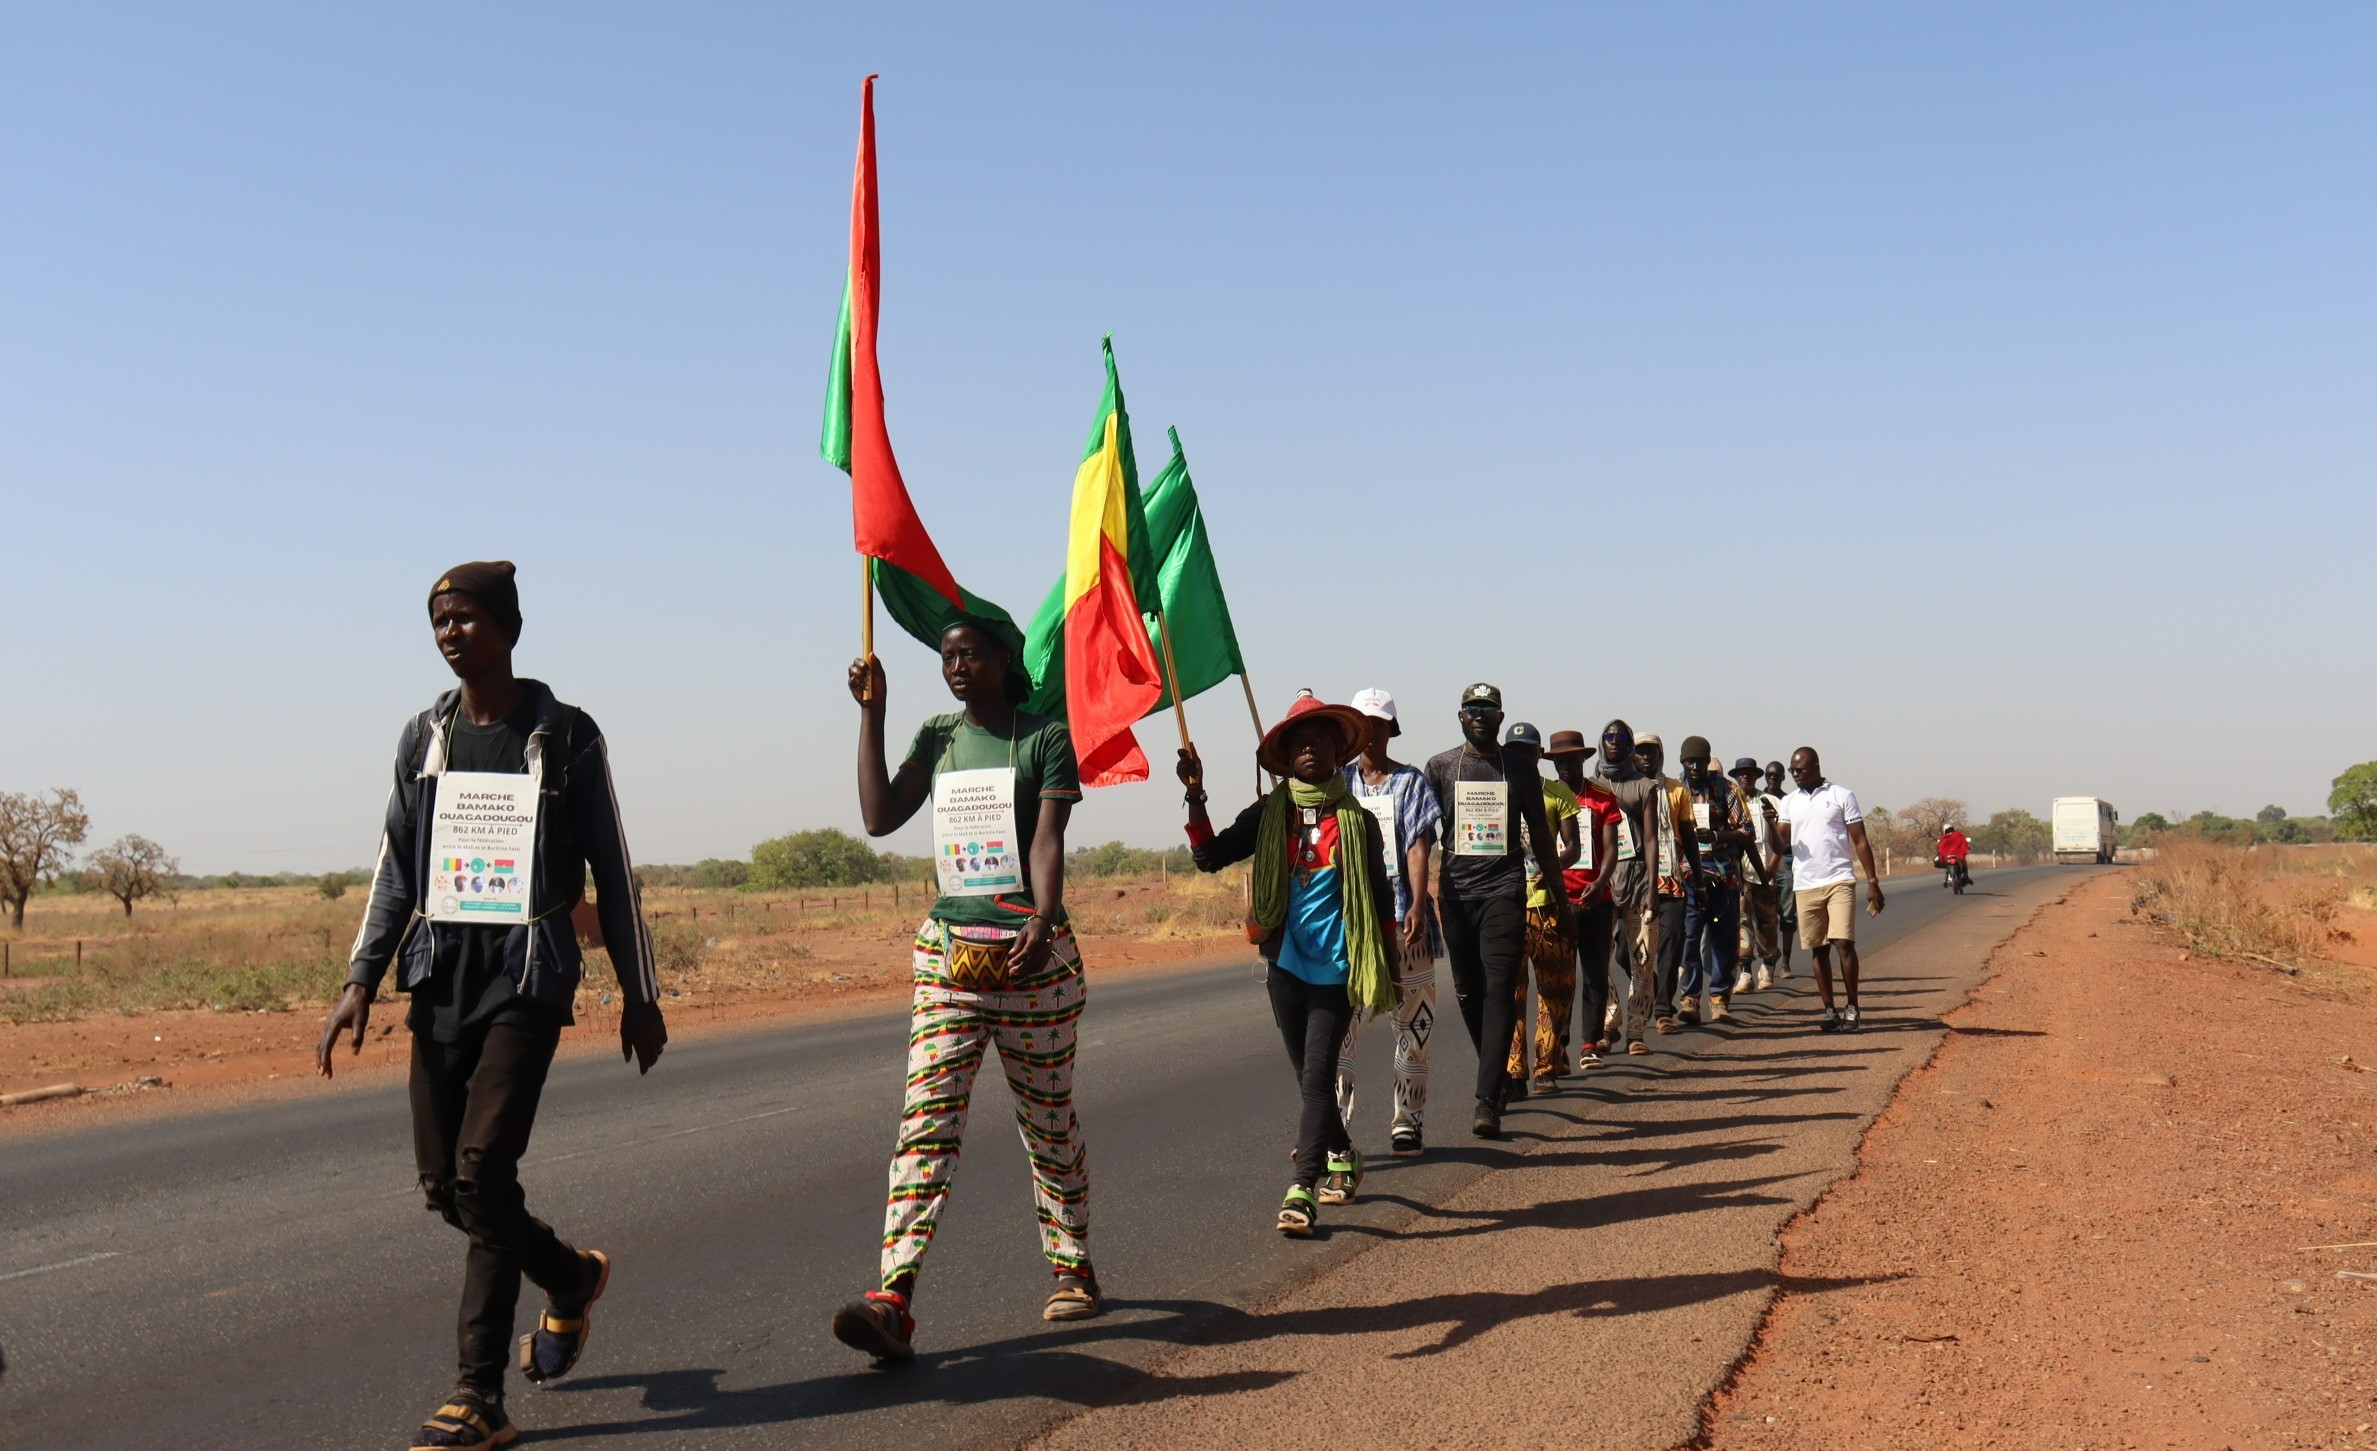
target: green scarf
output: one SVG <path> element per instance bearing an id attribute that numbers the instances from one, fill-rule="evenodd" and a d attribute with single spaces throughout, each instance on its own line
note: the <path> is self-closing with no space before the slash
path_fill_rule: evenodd
<path id="1" fill-rule="evenodd" d="M 1347 789 L 1342 775 L 1333 775 L 1325 784 L 1313 785 L 1291 778 L 1273 790 L 1265 802 L 1259 824 L 1253 878 L 1255 922 L 1268 933 L 1285 924 L 1290 873 L 1288 811 L 1291 803 L 1300 808 L 1334 807 L 1340 835 L 1338 867 L 1349 969 L 1348 995 L 1356 1010 L 1372 1016 L 1394 1009 L 1398 999 L 1379 922 L 1366 855 L 1358 849 L 1375 818 Z"/>

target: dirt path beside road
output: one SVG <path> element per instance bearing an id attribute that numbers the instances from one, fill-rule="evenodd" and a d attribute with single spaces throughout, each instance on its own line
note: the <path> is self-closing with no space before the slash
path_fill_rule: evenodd
<path id="1" fill-rule="evenodd" d="M 1999 951 L 1995 977 L 1950 1022 L 1950 1039 L 1931 1065 L 1910 1078 L 1864 1143 L 1858 1170 L 1785 1234 L 1783 1293 L 1743 1371 L 1709 1411 L 1704 1444 L 1719 1448 L 2126 1447 L 2377 1447 L 2377 1278 L 2377 1268 L 2377 1071 L 2377 1011 L 2365 972 L 2314 968 L 2299 978 L 2187 954 L 2130 921 L 2128 875 L 2094 877 Z M 1833 1286 L 1821 1296 L 1789 1291 L 1800 1280 Z"/>

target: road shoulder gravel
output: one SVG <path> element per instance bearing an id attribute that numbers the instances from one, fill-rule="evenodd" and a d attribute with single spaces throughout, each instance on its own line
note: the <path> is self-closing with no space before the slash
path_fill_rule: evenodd
<path id="1" fill-rule="evenodd" d="M 1745 997 L 1731 1022 L 1685 1032 L 1653 1054 L 1618 1060 L 1552 1096 L 1532 1099 L 1505 1119 L 1514 1160 L 1440 1203 L 1408 1201 L 1409 1222 L 1335 1268 L 1256 1309 L 1215 1317 L 1123 1404 L 1098 1408 L 1055 1427 L 1032 1444 L 1050 1447 L 1174 1447 L 1185 1444 L 1269 1445 L 1336 1427 L 1381 1445 L 1669 1447 L 1699 1435 L 1703 1405 L 1739 1362 L 1779 1288 L 1814 1294 L 1862 1283 L 1861 1278 L 1792 1280 L 1779 1269 L 1779 1231 L 1855 1167 L 1858 1143 L 1903 1077 L 1929 1059 L 1946 1033 L 1941 1018 L 1981 982 L 1991 950 L 2073 881 L 2049 873 L 1980 899 L 1872 954 L 1867 961 L 1867 1029 L 1856 1035 L 1820 1035 L 1805 963 L 1789 989 Z M 1397 1200 L 1390 1173 L 1373 1176 L 1365 1198 Z M 1231 1395 L 1168 1392 L 1219 1383 L 1238 1387 Z"/>

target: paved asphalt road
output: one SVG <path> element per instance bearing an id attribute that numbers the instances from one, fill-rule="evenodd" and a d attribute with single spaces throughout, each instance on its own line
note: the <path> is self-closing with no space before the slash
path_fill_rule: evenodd
<path id="1" fill-rule="evenodd" d="M 1046 1282 L 1006 1088 L 984 1075 L 970 1152 L 922 1283 L 918 1364 L 894 1373 L 874 1372 L 826 1332 L 832 1307 L 873 1282 L 887 1150 L 899 1099 L 906 1018 L 892 1013 L 678 1045 L 648 1080 L 599 1055 L 558 1065 L 524 1175 L 532 1204 L 577 1243 L 608 1249 L 618 1264 L 586 1363 L 560 1388 L 512 1390 L 523 1443 L 646 1446 L 1008 1445 L 1081 1406 L 1131 1400 L 1156 1362 L 1234 1314 L 1340 1262 L 1524 1152 L 1467 1138 L 1465 1084 L 1474 1062 L 1447 993 L 1436 1061 L 1440 1105 L 1428 1157 L 1394 1162 L 1383 1155 L 1387 1035 L 1365 1038 L 1357 1138 L 1374 1155 L 1377 1202 L 1330 1214 L 1323 1240 L 1286 1243 L 1271 1228 L 1296 1114 L 1291 1081 L 1252 964 L 1093 983 L 1077 1082 L 1094 1162 L 1093 1241 L 1114 1314 L 1085 1326 L 1045 1326 L 1037 1317 Z M 12 1447 L 382 1447 L 397 1444 L 449 1387 L 461 1239 L 419 1206 L 399 1085 L 150 1120 L 15 1143 L 0 1154 L 0 1335 L 11 1364 L 0 1389 L 0 1442 Z M 1885 916 L 1859 923 L 1868 953 L 1965 905 L 1922 877 L 1900 878 Z M 2048 869 L 1984 875 L 1981 890 L 2031 888 Z M 1716 1035 L 1687 1035 L 1683 1050 L 1726 1051 Z"/>

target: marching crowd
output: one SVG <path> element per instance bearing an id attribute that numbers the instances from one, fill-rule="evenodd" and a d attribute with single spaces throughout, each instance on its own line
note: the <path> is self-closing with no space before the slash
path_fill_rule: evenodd
<path id="1" fill-rule="evenodd" d="M 1854 905 L 1858 867 L 1874 914 L 1884 898 L 1854 793 L 1825 777 L 1815 749 L 1725 768 L 1703 735 L 1683 738 L 1670 777 L 1662 739 L 1612 719 L 1597 737 L 1506 720 L 1501 690 L 1479 682 L 1458 699 L 1459 744 L 1413 767 L 1392 755 L 1403 726 L 1393 697 L 1373 688 L 1335 705 L 1305 692 L 1261 739 L 1256 758 L 1276 783 L 1222 826 L 1212 819 L 1201 759 L 1180 752 L 1188 841 L 1200 870 L 1249 864 L 1248 936 L 1265 960 L 1267 994 L 1300 1094 L 1292 1179 L 1275 1221 L 1286 1236 L 1311 1236 L 1322 1208 L 1359 1195 L 1364 1159 L 1353 1139 L 1354 1049 L 1367 1019 L 1383 1018 L 1394 1034 L 1390 1153 L 1423 1154 L 1441 958 L 1476 1062 L 1470 1133 L 1498 1139 L 1507 1106 L 1648 1040 L 1728 1017 L 1735 997 L 1791 977 L 1794 936 L 1811 949 L 1825 1032 L 1860 1027 Z M 605 944 L 619 978 L 621 1054 L 648 1072 L 668 1040 L 603 735 L 587 715 L 511 669 L 523 622 L 511 564 L 462 564 L 439 578 L 427 601 L 436 644 L 459 681 L 401 731 L 378 862 L 344 991 L 322 1027 L 316 1063 L 329 1076 L 341 1037 L 357 1051 L 389 968 L 410 997 L 412 1130 L 424 1202 L 467 1236 L 456 1390 L 412 1437 L 414 1448 L 481 1448 L 517 1438 L 503 1399 L 508 1368 L 541 1385 L 576 1367 L 613 1268 L 607 1253 L 573 1246 L 527 1209 L 517 1170 L 581 975 L 581 935 Z M 1065 828 L 1082 788 L 1065 723 L 1022 710 L 1021 639 L 1006 621 L 958 617 L 940 635 L 941 675 L 960 709 L 923 720 L 895 769 L 886 752 L 886 678 L 875 659 L 853 662 L 848 685 L 860 709 L 858 793 L 866 830 L 880 836 L 931 810 L 941 893 L 916 933 L 904 1104 L 895 1137 L 876 1285 L 833 1316 L 834 1335 L 881 1362 L 912 1356 L 916 1282 L 955 1177 L 976 1074 L 993 1053 L 1012 1091 L 1052 1284 L 1041 1313 L 1052 1322 L 1096 1317 L 1104 1306 L 1090 1251 L 1088 1161 L 1071 1085 L 1086 978 L 1064 903 Z M 528 1335 L 511 1340 L 522 1279 L 547 1299 Z"/>

